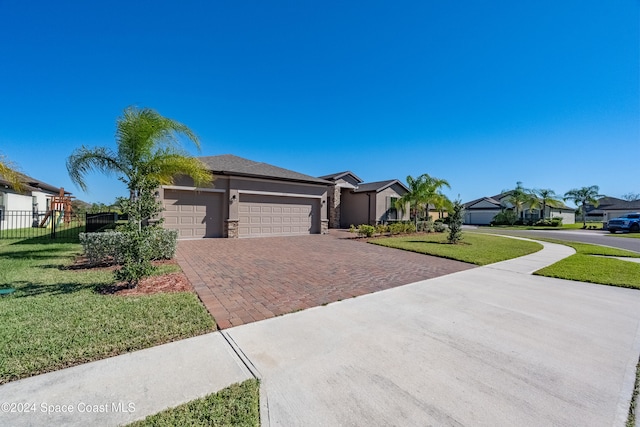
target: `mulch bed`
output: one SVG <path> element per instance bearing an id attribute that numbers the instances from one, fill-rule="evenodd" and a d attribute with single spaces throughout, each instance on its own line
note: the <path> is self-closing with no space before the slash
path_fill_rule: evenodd
<path id="1" fill-rule="evenodd" d="M 183 272 L 175 272 L 166 274 L 148 277 L 140 281 L 136 288 L 129 289 L 127 283 L 121 282 L 106 286 L 101 287 L 96 290 L 99 294 L 107 295 L 130 296 L 143 295 L 147 295 L 159 293 L 180 292 L 195 292 L 193 287 Z M 113 271 L 119 267 L 115 265 L 105 265 L 93 266 L 88 263 L 86 258 L 82 257 L 78 257 L 71 266 L 66 268 L 73 270 L 96 270 Z M 176 260 L 161 260 L 152 262 L 153 266 L 172 265 L 177 265 Z"/>

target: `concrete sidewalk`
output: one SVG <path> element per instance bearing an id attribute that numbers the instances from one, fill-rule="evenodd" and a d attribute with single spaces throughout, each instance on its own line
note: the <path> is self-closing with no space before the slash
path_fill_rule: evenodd
<path id="1" fill-rule="evenodd" d="M 196 337 L 118 356 L 17 381 L 0 386 L 0 402 L 3 406 L 0 412 L 0 426 L 115 426 L 128 423 L 220 390 L 234 383 L 243 381 L 252 377 L 250 373 L 218 332 Z M 14 409 L 19 412 L 6 412 L 6 403 L 16 403 Z"/>
<path id="2" fill-rule="evenodd" d="M 573 253 L 571 249 L 544 242 L 545 250 L 522 258 L 440 277 L 224 331 L 262 380 L 262 425 L 389 425 L 594 426 L 625 425 L 640 349 L 640 291 L 534 276 L 529 273 Z"/>

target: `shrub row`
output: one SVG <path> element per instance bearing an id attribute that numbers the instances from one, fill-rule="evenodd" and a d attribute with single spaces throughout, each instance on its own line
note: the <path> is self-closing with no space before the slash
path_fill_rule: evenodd
<path id="1" fill-rule="evenodd" d="M 557 227 L 562 226 L 563 222 L 561 217 L 554 217 L 550 219 L 541 219 L 534 223 L 535 226 L 542 226 Z"/>
<path id="2" fill-rule="evenodd" d="M 350 232 L 356 233 L 361 237 L 371 237 L 375 235 L 392 234 L 392 235 L 413 233 L 417 231 L 422 232 L 441 232 L 445 231 L 446 227 L 442 222 L 438 221 L 434 223 L 431 219 L 427 221 L 418 221 L 417 226 L 412 222 L 397 222 L 386 225 L 384 224 L 379 224 L 375 226 L 364 224 L 357 226 L 351 225 Z"/>
<path id="3" fill-rule="evenodd" d="M 124 248 L 126 248 L 131 244 L 131 240 L 138 238 L 129 232 L 111 231 L 99 233 L 80 233 L 79 238 L 84 250 L 84 253 L 91 265 L 106 264 L 122 264 L 124 261 Z M 176 251 L 178 234 L 176 230 L 170 230 L 157 228 L 145 233 L 149 237 L 140 242 L 135 243 L 140 244 L 148 245 L 144 250 L 151 254 L 151 259 L 170 259 L 174 257 Z"/>

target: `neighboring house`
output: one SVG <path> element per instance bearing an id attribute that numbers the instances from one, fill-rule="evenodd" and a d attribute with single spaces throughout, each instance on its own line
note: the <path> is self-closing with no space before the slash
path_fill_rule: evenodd
<path id="1" fill-rule="evenodd" d="M 464 223 L 472 225 L 489 225 L 493 220 L 496 215 L 504 210 L 510 210 L 514 208 L 512 204 L 507 200 L 512 192 L 505 192 L 503 193 L 489 197 L 484 197 L 465 203 L 464 206 L 465 212 Z M 563 204 L 558 207 L 554 207 L 546 206 L 545 218 L 561 217 L 564 224 L 575 224 L 575 210 Z M 521 219 L 535 221 L 539 220 L 543 217 L 541 209 L 531 209 L 530 205 L 525 207 L 520 214 Z"/>
<path id="2" fill-rule="evenodd" d="M 371 224 L 371 225 L 409 219 L 409 209 L 405 209 L 404 213 L 395 208 L 395 202 L 409 191 L 403 183 L 396 179 L 369 183 L 365 183 L 358 177 L 349 171 L 319 177 L 322 179 L 332 182 L 333 186 L 329 190 L 327 214 L 330 228 L 347 228 L 351 225 Z"/>
<path id="3" fill-rule="evenodd" d="M 188 177 L 180 177 L 174 185 L 162 186 L 158 193 L 165 209 L 163 213 L 165 228 L 178 230 L 180 238 L 226 237 L 231 238 L 315 234 L 327 232 L 328 224 L 326 204 L 328 190 L 333 184 L 328 181 L 271 165 L 231 155 L 199 157 L 213 173 L 215 179 L 211 188 L 196 188 Z"/>
<path id="4" fill-rule="evenodd" d="M 37 224 L 51 207 L 51 197 L 59 195 L 61 189 L 26 175 L 20 174 L 22 183 L 24 184 L 24 192 L 19 192 L 15 191 L 7 180 L 0 174 L 0 228 L 5 229 L 26 228 Z"/>
<path id="5" fill-rule="evenodd" d="M 607 222 L 612 219 L 622 216 L 626 214 L 640 212 L 640 200 L 632 201 L 628 201 L 612 197 L 604 197 L 598 200 L 598 206 L 596 207 L 590 204 L 586 204 L 586 221 L 598 221 Z"/>

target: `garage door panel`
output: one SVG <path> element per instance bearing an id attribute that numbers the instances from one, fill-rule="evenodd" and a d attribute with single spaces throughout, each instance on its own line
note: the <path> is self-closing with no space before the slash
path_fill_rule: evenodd
<path id="1" fill-rule="evenodd" d="M 178 231 L 178 236 L 183 239 L 190 238 L 215 237 L 222 237 L 223 233 L 223 196 L 221 193 L 174 190 L 165 190 L 163 204 L 165 209 L 163 213 L 165 227 L 169 229 L 174 229 Z"/>
<path id="2" fill-rule="evenodd" d="M 241 194 L 240 199 L 239 212 L 244 213 L 239 218 L 239 237 L 252 237 L 274 235 L 308 234 L 319 232 L 319 200 L 311 198 L 252 195 Z M 258 228 L 256 224 L 262 224 Z"/>

